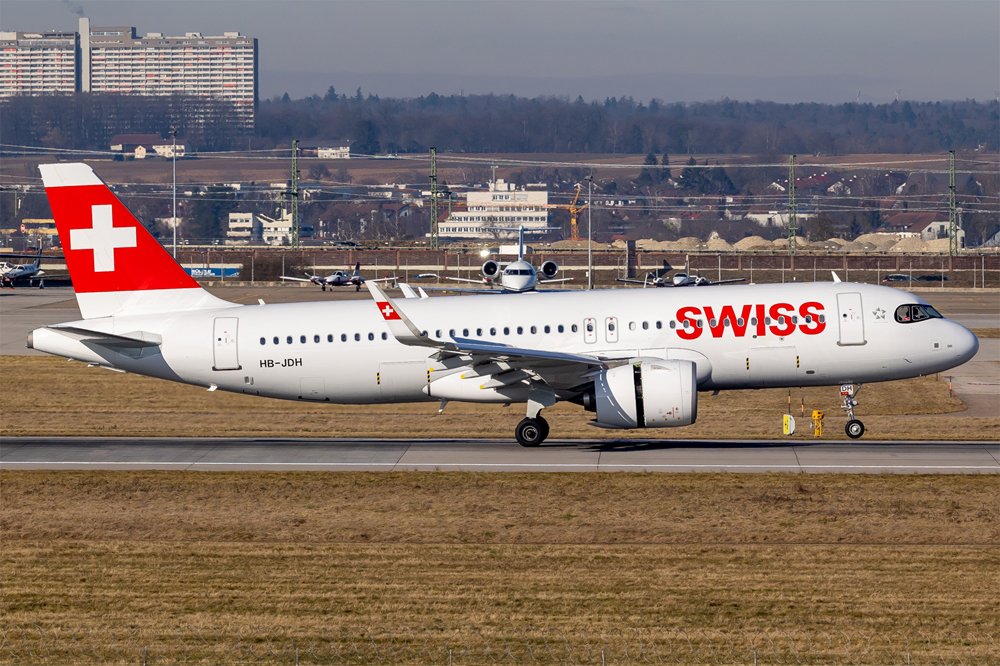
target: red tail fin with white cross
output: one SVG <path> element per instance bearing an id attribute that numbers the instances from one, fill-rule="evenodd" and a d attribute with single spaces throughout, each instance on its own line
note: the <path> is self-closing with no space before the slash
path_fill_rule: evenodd
<path id="1" fill-rule="evenodd" d="M 81 312 L 85 319 L 110 316 L 222 307 L 230 304 L 209 294 L 184 270 L 96 175 L 89 165 L 81 163 L 39 165 L 40 170 Z"/>

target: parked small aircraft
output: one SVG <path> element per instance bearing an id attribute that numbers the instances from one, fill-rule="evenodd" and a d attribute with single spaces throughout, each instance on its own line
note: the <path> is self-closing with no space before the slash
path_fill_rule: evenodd
<path id="1" fill-rule="evenodd" d="M 4 263 L 0 264 L 0 286 L 4 286 L 13 288 L 15 280 L 28 280 L 32 287 L 37 281 L 39 288 L 44 288 L 44 278 L 41 277 L 46 273 L 40 267 L 43 258 L 41 245 L 38 247 L 37 253 L 34 257 L 34 261 L 26 264 L 14 264 Z"/>
<path id="2" fill-rule="evenodd" d="M 690 273 L 688 261 L 685 261 L 684 271 L 675 273 L 672 277 L 668 274 L 671 269 L 669 262 L 664 259 L 664 268 L 658 271 L 651 271 L 643 279 L 629 278 L 616 278 L 619 282 L 643 285 L 645 287 L 678 287 L 718 285 L 745 282 L 747 278 L 737 278 L 713 281 L 706 277 Z"/>
<path id="3" fill-rule="evenodd" d="M 310 282 L 319 286 L 324 292 L 329 285 L 329 288 L 352 285 L 356 287 L 356 291 L 360 291 L 360 288 L 367 280 L 361 276 L 360 269 L 360 261 L 355 266 L 353 273 L 345 271 L 337 271 L 330 275 L 324 276 L 306 273 L 306 277 L 302 278 L 289 276 L 281 276 L 281 280 L 286 280 L 304 282 Z M 372 281 L 392 281 L 396 278 L 380 278 Z"/>

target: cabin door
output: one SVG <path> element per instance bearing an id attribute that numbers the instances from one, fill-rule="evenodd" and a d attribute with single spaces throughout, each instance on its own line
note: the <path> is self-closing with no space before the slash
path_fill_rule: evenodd
<path id="1" fill-rule="evenodd" d="M 224 370 L 236 370 L 241 369 L 238 358 L 238 340 L 237 336 L 238 326 L 238 317 L 216 317 L 214 321 L 213 339 L 214 345 L 213 370 L 219 371 Z"/>
<path id="2" fill-rule="evenodd" d="M 866 344 L 865 335 L 861 293 L 842 293 L 837 295 L 838 308 L 839 342 L 840 346 L 861 345 Z"/>

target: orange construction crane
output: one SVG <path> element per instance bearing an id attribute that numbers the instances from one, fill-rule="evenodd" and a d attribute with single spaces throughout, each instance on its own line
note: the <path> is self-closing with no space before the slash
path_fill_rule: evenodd
<path id="1" fill-rule="evenodd" d="M 570 214 L 570 240 L 580 240 L 578 224 L 578 215 L 588 207 L 590 203 L 579 206 L 576 205 L 581 195 L 582 187 L 578 182 L 575 187 L 575 196 L 569 204 L 548 204 L 547 207 L 551 208 L 566 209 Z"/>

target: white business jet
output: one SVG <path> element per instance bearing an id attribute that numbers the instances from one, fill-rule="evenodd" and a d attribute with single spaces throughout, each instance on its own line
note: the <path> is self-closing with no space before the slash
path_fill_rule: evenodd
<path id="1" fill-rule="evenodd" d="M 447 291 L 455 293 L 491 293 L 497 294 L 535 292 L 540 284 L 546 284 L 570 281 L 573 278 L 555 278 L 559 268 L 557 263 L 550 260 L 543 262 L 538 271 L 525 257 L 525 233 L 529 231 L 549 231 L 549 228 L 528 230 L 521 225 L 518 229 L 518 255 L 516 261 L 503 263 L 490 259 L 483 263 L 481 270 L 482 278 L 478 280 L 455 277 L 444 277 L 449 280 L 486 285 L 487 289 L 438 288 L 433 291 Z M 511 228 L 495 227 L 486 230 L 510 232 Z"/>
<path id="2" fill-rule="evenodd" d="M 938 373 L 972 359 L 979 341 L 967 328 L 945 318 L 917 296 L 888 287 L 841 282 L 727 286 L 704 289 L 603 290 L 543 293 L 527 299 L 516 295 L 391 299 L 375 283 L 366 283 L 374 301 L 237 305 L 212 296 L 187 275 L 85 163 L 44 165 L 40 167 L 83 319 L 33 330 L 27 342 L 31 348 L 101 366 L 221 390 L 295 400 L 340 403 L 383 403 L 454 400 L 489 403 L 526 403 L 526 415 L 514 432 L 519 444 L 537 447 L 550 431 L 541 411 L 561 401 L 575 402 L 595 414 L 592 424 L 607 428 L 679 427 L 696 422 L 699 391 L 828 385 L 842 388 L 849 437 L 861 437 L 865 428 L 855 416 L 855 385 Z"/>

